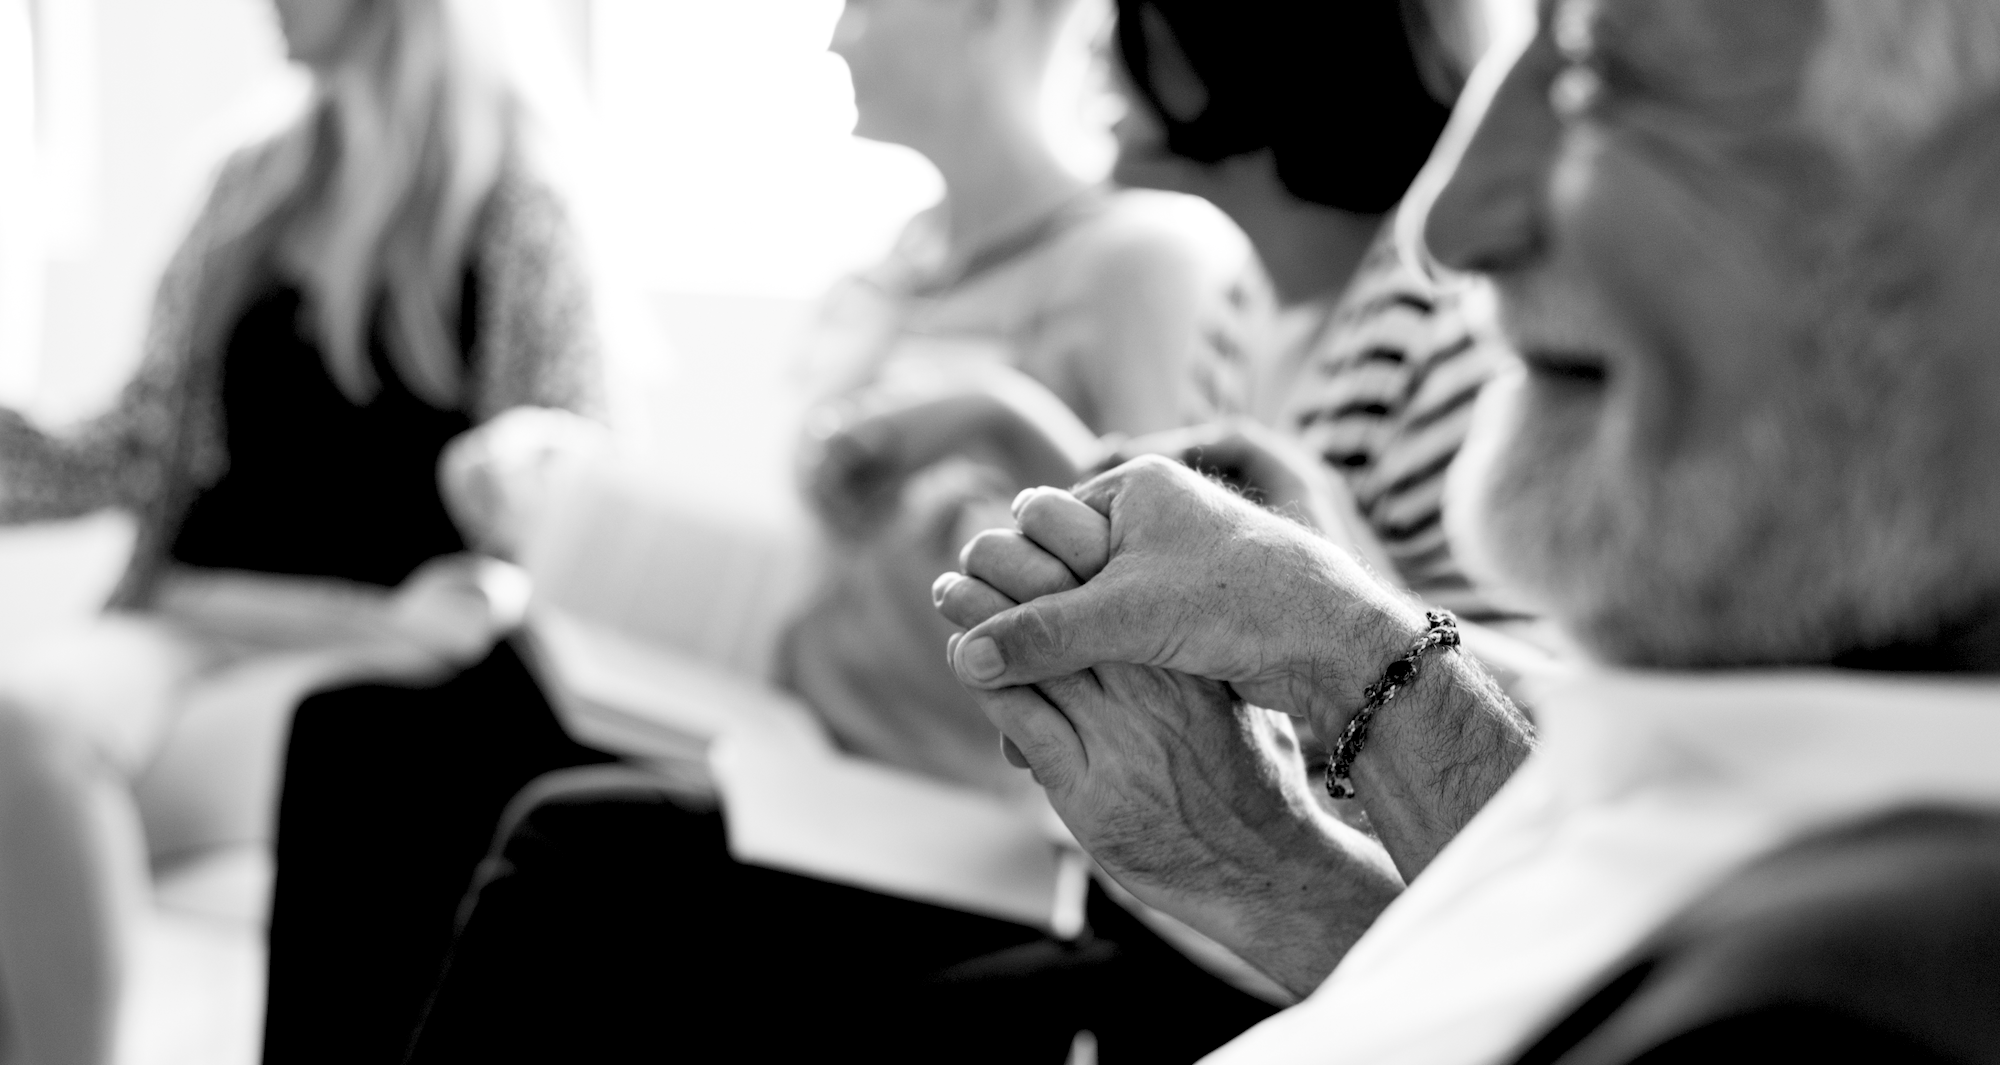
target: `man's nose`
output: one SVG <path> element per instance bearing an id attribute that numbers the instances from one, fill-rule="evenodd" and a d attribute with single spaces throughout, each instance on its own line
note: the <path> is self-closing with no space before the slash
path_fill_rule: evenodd
<path id="1" fill-rule="evenodd" d="M 1450 174 L 1429 204 L 1422 231 L 1429 256 L 1441 266 L 1454 271 L 1491 274 L 1519 268 L 1539 255 L 1545 239 L 1546 181 L 1562 129 L 1547 100 L 1548 46 L 1538 40 L 1482 89 L 1477 78 L 1469 88 L 1439 161 Z"/>

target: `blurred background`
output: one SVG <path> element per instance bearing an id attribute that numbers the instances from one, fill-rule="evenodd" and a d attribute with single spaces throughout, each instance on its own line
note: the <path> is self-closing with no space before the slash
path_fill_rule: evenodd
<path id="1" fill-rule="evenodd" d="M 758 0 L 750 4 L 689 0 L 495 0 L 552 6 L 575 70 L 551 73 L 579 79 L 595 109 L 603 194 L 617 211 L 621 258 L 657 308 L 685 362 L 755 356 L 841 273 L 879 255 L 901 222 L 942 192 L 936 173 L 914 151 L 852 138 L 853 108 L 845 66 L 825 48 L 840 7 L 838 0 Z M 270 5 L 262 0 L 0 0 L 0 182 L 7 182 L 0 309 L 0 401 L 60 422 L 100 408 L 131 369 L 152 284 L 223 152 L 297 106 L 306 78 L 287 64 Z M 1073 104 L 1088 71 L 1078 62 L 1052 96 L 1051 120 L 1074 127 L 1067 141 L 1080 171 L 1102 173 L 1110 158 L 1102 122 Z M 747 331 L 730 342 L 715 333 L 724 322 Z M 1077 28 L 1085 34 L 1103 14 L 1094 8 Z"/>
<path id="2" fill-rule="evenodd" d="M 942 195 L 937 172 L 913 150 L 853 138 L 854 108 L 845 63 L 826 50 L 841 0 L 491 0 L 522 9 L 522 25 L 557 25 L 565 41 L 536 53 L 563 66 L 541 75 L 581 89 L 590 126 L 592 190 L 618 245 L 607 250 L 655 328 L 645 342 L 614 353 L 626 430 L 647 451 L 674 457 L 736 441 L 735 486 L 748 502 L 779 495 L 789 439 L 769 401 L 819 294 L 845 272 L 880 257 L 905 219 Z M 308 89 L 304 72 L 288 64 L 269 0 L 0 0 L 0 403 L 57 426 L 103 410 L 136 363 L 152 289 L 224 154 L 297 111 Z M 0 609 L 0 635 L 54 611 L 86 610 L 102 599 L 118 563 L 83 564 L 121 549 L 117 521 L 108 517 L 71 529 L 0 529 L 0 579 L 13 593 Z M 1050 79 L 1049 120 L 1078 172 L 1101 177 L 1111 162 L 1109 96 L 1098 87 L 1087 47 L 1071 47 Z M 1082 4 L 1070 32 L 1088 40 L 1105 26 L 1105 5 Z M 670 463 L 699 478 L 702 463 Z M 774 476 L 743 479 L 746 466 Z"/>
<path id="3" fill-rule="evenodd" d="M 523 25 L 557 26 L 561 47 L 541 49 L 544 77 L 576 91 L 591 153 L 587 173 L 615 246 L 604 249 L 644 312 L 643 341 L 612 354 L 627 434 L 662 467 L 699 478 L 726 449 L 735 502 L 788 504 L 789 413 L 772 404 L 818 296 L 844 273 L 880 257 L 908 217 L 942 195 L 939 175 L 912 150 L 854 138 L 852 90 L 843 61 L 826 50 L 841 0 L 491 0 L 522 9 Z M 105 410 L 138 361 L 152 290 L 226 152 L 297 113 L 309 91 L 305 72 L 288 64 L 269 0 L 0 0 L 0 404 L 57 427 Z M 263 990 L 261 923 L 269 870 L 261 850 L 162 873 L 157 916 L 145 934 L 122 1062 L 253 1062 Z M 0 640 L 92 614 L 104 600 L 131 549 L 130 519 L 107 513 L 80 520 L 0 529 Z M 1052 77 L 1048 117 L 1073 167 L 1100 178 L 1110 164 L 1109 112 L 1086 47 L 1074 47 Z M 1081 43 L 1103 30 L 1106 4 L 1083 4 L 1072 30 Z"/>
<path id="4" fill-rule="evenodd" d="M 881 258 L 903 223 L 943 194 L 939 174 L 912 150 L 855 138 L 852 90 L 843 61 L 826 50 L 842 0 L 484 0 L 558 36 L 535 75 L 569 90 L 587 157 L 577 160 L 611 244 L 601 250 L 642 313 L 638 340 L 610 350 L 621 428 L 651 474 L 723 487 L 718 507 L 796 507 L 789 466 L 795 412 L 777 401 L 819 296 L 845 273 Z M 288 64 L 270 0 L 0 0 L 0 405 L 57 427 L 105 410 L 136 364 L 154 287 L 226 153 L 297 115 L 310 88 L 305 72 Z M 265 813 L 257 813 L 213 860 L 156 871 L 158 911 L 142 945 L 120 1063 L 248 1063 L 256 1059 L 263 990 L 262 929 L 270 874 Z M 75 521 L 0 528 L 0 642 L 91 615 L 103 604 L 132 547 L 131 519 L 107 512 Z M 1065 165 L 1092 181 L 1109 172 L 1116 109 L 1095 58 L 1108 24 L 1108 1 L 1079 3 L 1048 82 L 1044 118 Z M 255 800 L 274 791 L 276 733 L 238 741 L 273 745 L 261 759 L 273 775 L 238 789 Z M 1526 9 L 1491 0 L 1495 26 Z M 147 823 L 149 839 L 175 838 L 171 820 Z"/>

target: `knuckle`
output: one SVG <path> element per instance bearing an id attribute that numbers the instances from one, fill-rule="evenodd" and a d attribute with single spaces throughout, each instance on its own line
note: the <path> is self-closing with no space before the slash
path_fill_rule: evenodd
<path id="1" fill-rule="evenodd" d="M 969 582 L 961 581 L 940 591 L 935 595 L 935 608 L 941 615 L 957 624 L 966 624 L 962 619 L 968 614 L 969 599 L 967 589 L 963 586 Z"/>
<path id="2" fill-rule="evenodd" d="M 987 585 L 974 579 L 961 581 L 946 591 L 940 601 L 939 610 L 948 619 L 967 628 L 983 622 L 1012 604 Z"/>
<path id="3" fill-rule="evenodd" d="M 1017 522 L 1023 530 L 1045 525 L 1058 515 L 1062 498 L 1069 494 L 1044 490 L 1035 492 L 1024 501 L 1016 514 Z"/>
<path id="4" fill-rule="evenodd" d="M 1127 480 L 1136 485 L 1144 485 L 1156 483 L 1163 477 L 1171 477 L 1172 471 L 1183 469 L 1182 464 L 1170 458 L 1159 455 L 1145 455 L 1135 460 L 1126 467 Z"/>
<path id="5" fill-rule="evenodd" d="M 960 551 L 959 559 L 962 572 L 975 577 L 982 577 L 991 573 L 1007 556 L 1012 545 L 1011 541 L 1019 537 L 1013 530 L 989 529 L 976 534 Z"/>
<path id="6" fill-rule="evenodd" d="M 1016 616 L 1007 633 L 1017 652 L 1025 652 L 1025 657 L 1038 662 L 1061 657 L 1069 643 L 1067 627 L 1047 609 L 1031 606 L 1021 610 Z"/>

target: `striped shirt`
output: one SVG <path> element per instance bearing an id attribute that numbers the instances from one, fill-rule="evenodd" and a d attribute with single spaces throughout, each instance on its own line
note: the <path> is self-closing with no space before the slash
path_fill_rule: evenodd
<path id="1" fill-rule="evenodd" d="M 1348 287 L 1338 297 L 1287 312 L 1289 343 L 1283 343 L 1265 411 L 1277 427 L 1292 432 L 1345 479 L 1365 519 L 1406 584 L 1421 597 L 1475 619 L 1499 614 L 1490 599 L 1474 589 L 1451 555 L 1442 523 L 1444 478 L 1466 435 L 1476 398 L 1504 357 L 1496 343 L 1480 339 L 1466 326 L 1459 297 L 1405 264 L 1393 241 L 1393 216 L 1363 259 Z"/>

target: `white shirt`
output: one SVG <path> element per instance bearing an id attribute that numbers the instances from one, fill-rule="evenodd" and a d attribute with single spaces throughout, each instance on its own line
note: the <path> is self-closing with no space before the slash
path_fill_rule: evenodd
<path id="1" fill-rule="evenodd" d="M 842 394 L 916 364 L 933 373 L 962 363 L 1008 365 L 1043 385 L 1095 431 L 1141 431 L 1102 407 L 1108 396 L 1132 391 L 1129 368 L 1105 353 L 1130 342 L 1129 331 L 1143 324 L 1161 331 L 1150 375 L 1168 374 L 1182 425 L 1240 412 L 1246 407 L 1243 361 L 1269 313 L 1267 287 L 1249 241 L 1220 211 L 1198 197 L 1150 190 L 1091 190 L 1029 225 L 958 257 L 950 252 L 943 202 L 911 219 L 886 259 L 834 285 L 805 339 L 800 364 L 806 390 L 817 398 Z"/>
<path id="2" fill-rule="evenodd" d="M 1583 673 L 1534 685 L 1544 745 L 1381 918 L 1312 997 L 1261 1024 L 1206 1059 L 1212 1065 L 1289 1062 L 1454 1065 L 1507 1062 L 1587 993 L 1611 966 L 1702 891 L 1761 853 L 1830 824 L 1917 802 L 2000 807 L 2000 683 L 1826 672 L 1694 674 Z"/>

